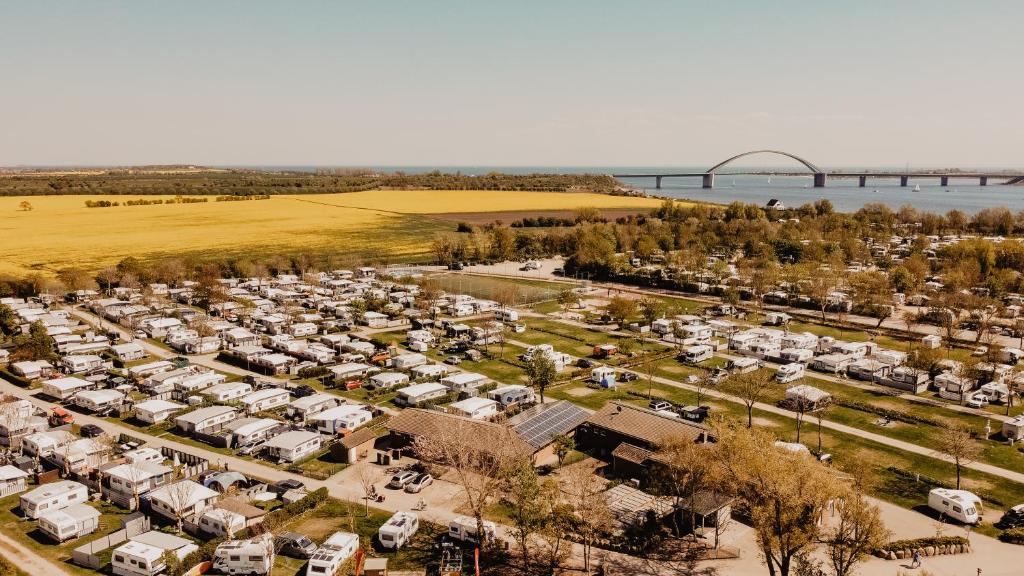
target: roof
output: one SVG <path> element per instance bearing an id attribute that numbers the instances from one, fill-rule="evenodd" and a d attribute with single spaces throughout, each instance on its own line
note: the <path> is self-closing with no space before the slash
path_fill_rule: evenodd
<path id="1" fill-rule="evenodd" d="M 332 394 L 324 393 L 317 393 L 312 395 L 295 399 L 290 402 L 289 406 L 298 409 L 307 409 L 318 405 L 322 403 L 332 401 L 340 402 L 344 400 Z"/>
<path id="2" fill-rule="evenodd" d="M 520 438 L 504 425 L 466 418 L 461 416 L 416 408 L 411 408 L 402 412 L 388 421 L 386 425 L 390 431 L 408 436 L 428 438 L 437 436 L 451 428 L 454 423 L 466 426 L 472 431 L 472 435 L 479 445 L 481 450 L 486 452 L 490 446 L 496 446 L 511 443 L 514 450 L 523 454 L 531 454 L 535 451 L 532 446 Z"/>
<path id="3" fill-rule="evenodd" d="M 429 382 L 427 383 L 417 384 L 399 389 L 397 393 L 410 397 L 418 396 L 424 394 L 439 391 L 445 391 L 449 388 L 442 384 L 434 382 Z"/>
<path id="4" fill-rule="evenodd" d="M 234 408 L 227 406 L 207 406 L 177 417 L 175 421 L 181 421 L 191 423 L 197 423 L 203 420 L 221 415 L 230 412 L 235 412 Z"/>
<path id="5" fill-rule="evenodd" d="M 346 449 L 351 448 L 376 439 L 379 434 L 379 429 L 365 427 L 357 430 L 341 439 L 341 443 Z"/>
<path id="6" fill-rule="evenodd" d="M 185 409 L 185 405 L 170 401 L 159 399 L 154 399 L 152 400 L 146 400 L 135 404 L 135 409 L 153 412 L 159 412 L 169 410 Z"/>
<path id="7" fill-rule="evenodd" d="M 341 405 L 330 408 L 309 416 L 308 419 L 314 421 L 326 421 L 338 419 L 352 413 L 367 409 L 367 405 L 357 404 L 341 404 Z"/>
<path id="8" fill-rule="evenodd" d="M 657 497 L 625 484 L 619 484 L 606 491 L 605 496 L 610 511 L 619 523 L 626 526 L 632 525 L 643 519 L 649 510 L 653 510 L 659 518 L 668 514 L 672 509 L 672 499 L 665 497 Z"/>
<path id="9" fill-rule="evenodd" d="M 0 467 L 0 481 L 5 481 L 28 477 L 28 473 L 12 465 L 4 465 Z"/>
<path id="10" fill-rule="evenodd" d="M 188 508 L 201 501 L 219 496 L 218 493 L 191 480 L 183 480 L 176 483 L 159 487 L 149 492 L 149 498 L 157 500 L 181 509 Z"/>
<path id="11" fill-rule="evenodd" d="M 731 503 L 732 499 L 727 495 L 708 490 L 700 490 L 694 496 L 692 510 L 695 514 L 702 516 L 707 516 L 720 510 Z M 678 504 L 681 509 L 689 511 L 690 509 L 688 499 L 681 499 Z"/>
<path id="12" fill-rule="evenodd" d="M 114 476 L 132 481 L 137 481 L 173 472 L 173 468 L 166 466 L 150 462 L 141 462 L 136 464 L 121 464 L 108 469 L 104 473 L 109 476 Z"/>
<path id="13" fill-rule="evenodd" d="M 614 458 L 637 464 L 642 464 L 652 455 L 652 451 L 630 444 L 626 442 L 621 442 L 612 452 L 613 459 Z"/>
<path id="14" fill-rule="evenodd" d="M 445 377 L 441 380 L 444 382 L 454 384 L 467 384 L 485 380 L 489 378 L 482 374 L 471 372 L 460 372 Z"/>
<path id="15" fill-rule="evenodd" d="M 625 436 L 629 436 L 649 445 L 658 445 L 679 437 L 682 437 L 697 441 L 707 430 L 702 426 L 679 419 L 661 415 L 653 411 L 618 402 L 611 402 L 585 420 L 588 424 L 613 431 Z"/>
<path id="16" fill-rule="evenodd" d="M 43 386 L 52 386 L 60 390 L 68 390 L 85 386 L 90 386 L 93 384 L 78 377 L 65 377 L 53 379 L 43 381 Z"/>
<path id="17" fill-rule="evenodd" d="M 30 502 L 35 502 L 61 494 L 75 490 L 87 490 L 86 486 L 77 482 L 66 480 L 45 484 L 33 490 L 22 495 L 21 498 Z"/>
<path id="18" fill-rule="evenodd" d="M 176 550 L 193 543 L 188 540 L 171 534 L 163 532 L 152 530 L 137 535 L 130 538 L 131 541 L 166 550 Z"/>
<path id="19" fill-rule="evenodd" d="M 247 519 L 259 518 L 266 515 L 266 511 L 241 500 L 237 498 L 225 498 L 216 504 L 217 508 L 226 510 L 242 516 Z"/>
<path id="20" fill-rule="evenodd" d="M 478 397 L 471 397 L 451 404 L 450 407 L 463 412 L 470 413 L 488 406 L 496 406 L 497 402 L 488 398 Z"/>
<path id="21" fill-rule="evenodd" d="M 54 509 L 48 510 L 38 515 L 37 519 L 47 519 L 56 524 L 62 524 L 61 520 L 65 518 L 75 521 L 87 520 L 100 517 L 101 513 L 94 507 L 84 504 L 74 504 L 61 509 Z"/>
<path id="22" fill-rule="evenodd" d="M 208 475 L 204 481 L 204 486 L 209 487 L 216 484 L 224 491 L 237 482 L 245 483 L 249 480 L 242 474 L 235 471 L 226 471 Z"/>
<path id="23" fill-rule="evenodd" d="M 318 433 L 306 431 L 290 431 L 270 438 L 264 445 L 265 447 L 287 449 L 293 449 L 299 445 L 311 440 L 321 438 Z"/>
<path id="24" fill-rule="evenodd" d="M 144 558 L 151 563 L 157 561 L 162 555 L 164 550 L 158 547 L 142 542 L 131 540 L 117 548 L 113 551 L 132 556 Z"/>
<path id="25" fill-rule="evenodd" d="M 589 414 L 581 408 L 570 402 L 562 400 L 556 402 L 537 405 L 511 418 L 508 422 L 522 439 L 537 449 L 549 444 L 556 436 L 567 434 L 586 420 Z"/>

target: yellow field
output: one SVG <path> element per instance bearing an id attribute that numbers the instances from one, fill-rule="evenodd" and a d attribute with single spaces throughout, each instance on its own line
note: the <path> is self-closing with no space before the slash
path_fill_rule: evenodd
<path id="1" fill-rule="evenodd" d="M 366 254 L 399 258 L 427 253 L 433 233 L 452 229 L 452 224 L 425 215 L 457 212 L 573 209 L 584 205 L 602 208 L 648 208 L 658 206 L 658 200 L 593 194 L 473 191 L 407 191 L 402 190 L 315 195 L 277 196 L 264 200 L 186 204 L 85 208 L 85 201 L 102 199 L 124 202 L 137 196 L 66 196 L 0 197 L 0 273 L 23 274 L 31 270 L 50 272 L 70 265 L 94 270 L 129 256 L 146 257 L 195 253 L 224 254 L 337 250 L 338 254 Z M 18 210 L 23 199 L 33 204 L 33 211 Z"/>

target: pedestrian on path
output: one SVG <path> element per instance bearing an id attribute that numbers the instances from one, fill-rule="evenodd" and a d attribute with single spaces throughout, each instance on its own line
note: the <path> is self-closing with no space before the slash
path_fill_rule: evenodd
<path id="1" fill-rule="evenodd" d="M 921 566 L 921 557 L 919 551 L 915 550 L 912 555 L 912 559 L 911 568 L 917 568 Z M 979 572 L 980 575 L 980 569 Z"/>

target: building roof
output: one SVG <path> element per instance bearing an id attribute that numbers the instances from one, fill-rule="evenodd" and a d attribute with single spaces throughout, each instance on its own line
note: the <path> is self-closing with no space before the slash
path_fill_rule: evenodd
<path id="1" fill-rule="evenodd" d="M 659 445 L 676 438 L 682 437 L 697 441 L 706 433 L 706 429 L 702 426 L 679 419 L 661 415 L 653 411 L 618 402 L 611 402 L 585 420 L 588 424 L 613 431 L 619 434 L 633 438 L 649 445 Z"/>
<path id="2" fill-rule="evenodd" d="M 218 493 L 191 480 L 182 480 L 176 483 L 159 487 L 151 491 L 147 497 L 163 502 L 173 508 L 182 509 L 188 508 L 203 500 L 216 497 Z"/>
<path id="3" fill-rule="evenodd" d="M 570 402 L 562 400 L 553 403 L 539 404 L 509 419 L 508 423 L 522 439 L 537 449 L 547 445 L 557 436 L 567 434 L 586 420 L 589 414 L 583 409 Z"/>
<path id="4" fill-rule="evenodd" d="M 652 511 L 660 518 L 671 512 L 672 508 L 672 499 L 665 497 L 659 497 L 646 493 L 627 484 L 619 484 L 606 491 L 605 496 L 609 509 L 619 523 L 628 527 L 644 519 L 648 511 Z"/>
<path id="5" fill-rule="evenodd" d="M 19 479 L 28 477 L 28 473 L 14 466 L 7 464 L 9 465 L 0 466 L 0 481 L 6 481 Z"/>
<path id="6" fill-rule="evenodd" d="M 626 442 L 621 442 L 612 452 L 613 459 L 614 458 L 637 464 L 643 464 L 653 453 L 649 450 L 635 446 Z"/>
<path id="7" fill-rule="evenodd" d="M 152 530 L 137 535 L 130 538 L 131 541 L 150 546 L 164 550 L 176 550 L 193 544 L 189 540 L 170 534 L 163 532 Z"/>
<path id="8" fill-rule="evenodd" d="M 185 405 L 166 400 L 158 399 L 154 399 L 152 400 L 146 400 L 135 404 L 135 409 L 153 412 L 158 412 L 172 410 L 184 409 Z"/>
<path id="9" fill-rule="evenodd" d="M 216 504 L 217 508 L 226 510 L 242 516 L 246 519 L 260 518 L 266 515 L 266 511 L 256 507 L 238 498 L 225 498 Z"/>
<path id="10" fill-rule="evenodd" d="M 375 439 L 379 436 L 379 429 L 365 427 L 357 430 L 341 439 L 341 444 L 347 449 L 352 448 Z"/>
<path id="11" fill-rule="evenodd" d="M 38 515 L 37 519 L 45 519 L 57 525 L 63 524 L 65 519 L 75 522 L 101 517 L 101 513 L 95 508 L 86 504 L 75 504 L 59 509 L 50 509 Z"/>
<path id="12" fill-rule="evenodd" d="M 489 451 L 489 447 L 511 443 L 514 450 L 523 454 L 531 454 L 536 450 L 504 425 L 466 418 L 461 416 L 423 409 L 411 408 L 402 412 L 387 422 L 386 427 L 393 432 L 413 437 L 431 438 L 436 437 L 449 430 L 454 423 L 469 427 L 481 450 L 485 452 Z"/>
<path id="13" fill-rule="evenodd" d="M 235 409 L 229 406 L 208 406 L 190 412 L 177 417 L 176 421 L 186 422 L 194 424 L 206 419 L 218 416 L 230 412 L 236 412 Z"/>
<path id="14" fill-rule="evenodd" d="M 266 447 L 284 449 L 293 449 L 301 444 L 316 438 L 321 438 L 318 433 L 306 431 L 290 431 L 270 438 L 264 445 Z"/>
<path id="15" fill-rule="evenodd" d="M 488 398 L 478 397 L 471 397 L 454 403 L 449 407 L 466 413 L 471 413 L 482 408 L 489 406 L 496 406 L 497 402 Z"/>

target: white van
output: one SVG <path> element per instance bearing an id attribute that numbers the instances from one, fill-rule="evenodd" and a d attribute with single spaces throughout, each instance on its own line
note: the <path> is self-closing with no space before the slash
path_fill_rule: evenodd
<path id="1" fill-rule="evenodd" d="M 955 519 L 966 524 L 978 524 L 981 520 L 982 501 L 978 496 L 968 491 L 942 488 L 936 488 L 929 491 L 928 506 L 947 517 Z"/>
<path id="2" fill-rule="evenodd" d="M 788 363 L 790 364 L 781 365 L 777 370 L 775 376 L 776 381 L 783 383 L 787 383 L 795 381 L 801 378 L 805 375 L 805 366 L 800 363 Z"/>
<path id="3" fill-rule="evenodd" d="M 411 539 L 418 529 L 418 516 L 410 512 L 396 512 L 388 521 L 379 528 L 378 533 L 378 540 L 383 548 L 396 550 L 407 544 Z"/>
<path id="4" fill-rule="evenodd" d="M 359 535 L 346 532 L 335 532 L 313 553 L 308 562 L 305 576 L 333 576 L 344 562 L 355 554 L 359 545 Z"/>
<path id="5" fill-rule="evenodd" d="M 709 360 L 713 357 L 713 351 L 711 347 L 706 345 L 699 345 L 695 346 L 692 346 L 684 350 L 683 355 L 684 362 L 691 364 L 694 364 Z"/>
<path id="6" fill-rule="evenodd" d="M 449 524 L 448 535 L 452 538 L 465 542 L 479 543 L 477 535 L 477 524 L 475 518 L 464 516 L 456 516 Z M 495 536 L 496 526 L 494 522 L 484 520 L 483 525 L 485 540 L 492 540 Z"/>

